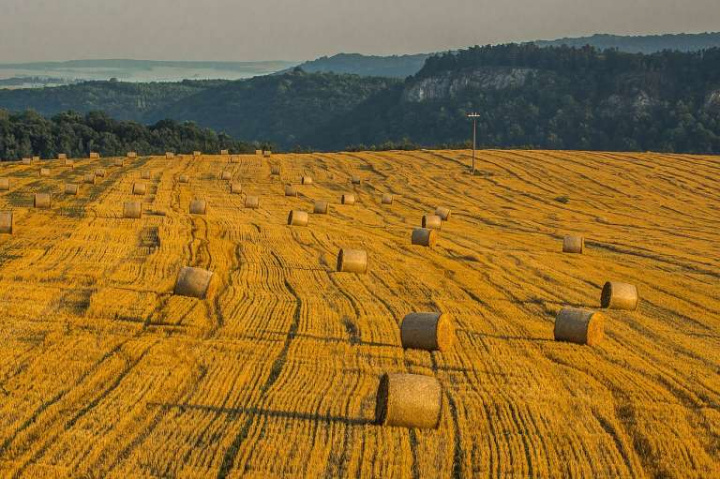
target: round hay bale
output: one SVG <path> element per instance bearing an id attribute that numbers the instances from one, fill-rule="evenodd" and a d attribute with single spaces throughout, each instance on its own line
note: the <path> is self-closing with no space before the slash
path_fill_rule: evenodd
<path id="1" fill-rule="evenodd" d="M 232 180 L 232 174 L 230 171 L 226 170 L 222 172 L 221 176 L 221 180 L 225 180 L 228 181 Z"/>
<path id="2" fill-rule="evenodd" d="M 137 152 L 133 152 L 135 151 L 131 152 L 128 152 L 126 156 L 129 158 L 137 158 Z"/>
<path id="3" fill-rule="evenodd" d="M 232 182 L 230 186 L 230 190 L 231 194 L 241 194 L 242 192 L 242 184 L 238 182 Z"/>
<path id="4" fill-rule="evenodd" d="M 114 165 L 117 167 L 124 167 L 125 165 L 125 161 L 123 158 L 119 158 L 114 161 Z"/>
<path id="5" fill-rule="evenodd" d="M 33 162 L 37 162 L 41 160 L 40 156 L 33 156 L 32 158 Z"/>
<path id="6" fill-rule="evenodd" d="M 193 153 L 193 157 L 197 158 L 202 156 L 202 152 L 200 151 L 194 151 Z"/>
<path id="7" fill-rule="evenodd" d="M 100 177 L 105 177 L 106 175 L 106 170 L 101 168 L 100 168 L 95 170 L 95 176 Z"/>
<path id="8" fill-rule="evenodd" d="M 279 166 L 272 166 L 271 169 L 271 175 L 272 175 L 276 176 L 281 174 L 281 171 Z"/>
<path id="9" fill-rule="evenodd" d="M 382 195 L 381 204 L 388 205 L 392 205 L 394 202 L 394 195 L 390 194 L 391 193 L 386 193 Z"/>
<path id="10" fill-rule="evenodd" d="M 64 194 L 67 195 L 78 195 L 79 193 L 79 185 L 75 184 L 67 183 L 64 186 Z"/>
<path id="11" fill-rule="evenodd" d="M 10 178 L 0 178 L 0 191 L 6 191 L 10 189 Z"/>
<path id="12" fill-rule="evenodd" d="M 611 309 L 634 310 L 637 308 L 639 300 L 636 286 L 631 284 L 618 282 L 606 282 L 601 293 L 601 307 Z"/>
<path id="13" fill-rule="evenodd" d="M 12 211 L 0 211 L 0 234 L 13 234 L 14 226 L 14 217 Z"/>
<path id="14" fill-rule="evenodd" d="M 39 176 L 42 177 L 49 177 L 50 175 L 50 169 L 48 168 L 41 168 L 39 171 Z"/>
<path id="15" fill-rule="evenodd" d="M 152 174 L 150 170 L 144 170 L 141 175 L 141 179 L 150 180 L 152 176 Z"/>
<path id="16" fill-rule="evenodd" d="M 61 160 L 66 160 L 67 158 L 67 154 L 63 153 L 59 153 L 58 155 L 58 159 Z"/>
<path id="17" fill-rule="evenodd" d="M 176 282 L 174 290 L 175 295 L 191 297 L 202 299 L 211 296 L 211 284 L 213 277 L 213 273 L 204 269 L 191 267 L 183 267 L 179 273 Z"/>
<path id="18" fill-rule="evenodd" d="M 237 156 L 231 156 L 230 159 L 230 163 L 239 163 L 241 162 L 239 157 Z"/>
<path id="19" fill-rule="evenodd" d="M 179 183 L 189 183 L 189 176 L 187 175 L 180 175 L 178 179 Z"/>
<path id="20" fill-rule="evenodd" d="M 259 197 L 257 196 L 246 196 L 244 204 L 245 208 L 254 209 L 258 209 L 259 207 Z"/>
<path id="21" fill-rule="evenodd" d="M 89 158 L 92 159 L 98 159 L 100 158 L 100 154 L 97 152 L 90 152 L 89 154 Z"/>
<path id="22" fill-rule="evenodd" d="M 316 214 L 328 214 L 329 212 L 329 202 L 322 200 L 317 200 L 314 202 L 314 206 L 313 213 Z"/>
<path id="23" fill-rule="evenodd" d="M 430 229 L 435 230 L 440 230 L 442 227 L 442 218 L 437 215 L 424 215 L 422 218 L 422 228 Z"/>
<path id="24" fill-rule="evenodd" d="M 272 151 L 268 150 L 264 150 L 263 152 L 263 156 L 266 157 L 271 157 L 272 155 Z"/>
<path id="25" fill-rule="evenodd" d="M 301 179 L 301 184 L 304 185 L 311 185 L 313 184 L 313 180 L 312 178 L 307 176 L 303 176 Z"/>
<path id="26" fill-rule="evenodd" d="M 75 165 L 74 160 L 70 159 L 65 159 L 64 162 L 64 166 L 74 169 L 75 167 Z"/>
<path id="27" fill-rule="evenodd" d="M 138 219 L 142 217 L 142 203 L 139 201 L 131 201 L 129 202 L 124 202 L 123 207 L 123 218 L 129 218 Z"/>
<path id="28" fill-rule="evenodd" d="M 23 165 L 28 165 L 32 164 L 32 158 L 22 158 L 21 162 L 22 162 Z"/>
<path id="29" fill-rule="evenodd" d="M 298 192 L 296 188 L 295 187 L 291 185 L 287 185 L 285 188 L 285 196 L 288 197 L 296 197 L 298 196 Z"/>
<path id="30" fill-rule="evenodd" d="M 132 194 L 137 195 L 145 195 L 147 190 L 147 185 L 144 183 L 133 183 Z"/>
<path id="31" fill-rule="evenodd" d="M 201 215 L 205 215 L 207 211 L 207 201 L 200 199 L 195 199 L 190 202 L 189 210 L 190 214 Z"/>
<path id="32" fill-rule="evenodd" d="M 451 211 L 449 208 L 443 207 L 437 207 L 435 211 L 435 215 L 440 216 L 440 218 L 444 221 L 449 221 L 451 216 Z"/>
<path id="33" fill-rule="evenodd" d="M 167 160 L 168 159 L 171 159 L 175 157 L 175 154 L 172 152 L 166 152 L 165 156 Z"/>
<path id="34" fill-rule="evenodd" d="M 345 272 L 361 274 L 366 274 L 368 267 L 368 256 L 366 251 L 362 250 L 341 249 L 337 258 L 337 272 Z"/>
<path id="35" fill-rule="evenodd" d="M 445 313 L 431 312 L 416 312 L 406 315 L 403 319 L 400 327 L 401 331 L 401 342 L 404 349 L 417 349 L 431 351 L 444 351 L 449 349 L 453 342 L 453 331 L 450 315 Z"/>
<path id="36" fill-rule="evenodd" d="M 377 425 L 414 428 L 437 428 L 441 415 L 442 391 L 439 381 L 434 377 L 412 374 L 384 374 L 381 378 L 376 397 L 376 411 L 375 416 Z"/>
<path id="37" fill-rule="evenodd" d="M 84 176 L 84 183 L 88 184 L 92 184 L 94 185 L 96 181 L 96 175 L 94 174 L 88 174 Z"/>
<path id="38" fill-rule="evenodd" d="M 604 324 L 605 318 L 603 314 L 598 312 L 579 308 L 566 307 L 561 310 L 556 317 L 554 329 L 554 337 L 556 341 L 564 341 L 578 344 L 593 345 L 597 344 L 604 338 Z"/>
<path id="39" fill-rule="evenodd" d="M 229 151 L 230 150 L 225 149 L 221 150 L 220 154 L 223 156 L 227 156 L 229 155 Z"/>
<path id="40" fill-rule="evenodd" d="M 354 176 L 351 179 L 351 181 L 353 185 L 360 185 L 362 184 L 362 180 L 360 177 Z"/>
<path id="41" fill-rule="evenodd" d="M 51 195 L 47 193 L 36 193 L 34 196 L 34 208 L 42 208 L 47 209 L 51 207 Z"/>
<path id="42" fill-rule="evenodd" d="M 584 250 L 584 237 L 580 236 L 571 236 L 569 235 L 564 237 L 563 242 L 563 253 L 573 253 L 582 254 Z"/>
<path id="43" fill-rule="evenodd" d="M 261 156 L 263 154 L 263 150 L 255 150 L 255 155 Z"/>
<path id="44" fill-rule="evenodd" d="M 423 228 L 417 228 L 412 231 L 411 241 L 413 245 L 416 245 L 428 247 L 434 247 L 437 242 L 437 234 L 436 230 L 429 229 Z"/>
<path id="45" fill-rule="evenodd" d="M 343 194 L 341 197 L 341 204 L 346 205 L 354 205 L 356 200 L 354 194 Z"/>
<path id="46" fill-rule="evenodd" d="M 294 210 L 289 213 L 288 220 L 288 225 L 293 226 L 307 226 L 309 222 L 309 216 L 307 212 L 298 210 Z"/>

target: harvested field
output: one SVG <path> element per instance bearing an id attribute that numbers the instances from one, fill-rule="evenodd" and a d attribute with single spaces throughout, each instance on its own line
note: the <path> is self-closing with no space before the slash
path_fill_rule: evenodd
<path id="1" fill-rule="evenodd" d="M 272 163 L 282 163 L 282 176 L 271 175 L 271 165 L 262 155 L 240 156 L 238 164 L 220 156 L 138 157 L 115 169 L 113 158 L 75 160 L 75 169 L 60 168 L 62 160 L 41 161 L 55 173 L 38 178 L 37 165 L 1 163 L 0 178 L 10 178 L 9 190 L 0 192 L 0 211 L 14 211 L 14 234 L 0 235 L 0 471 L 2 477 L 517 477 L 719 477 L 720 467 L 720 158 L 682 155 L 512 151 L 480 151 L 475 177 L 468 173 L 469 151 L 272 155 Z M 376 396 L 384 374 L 413 374 L 435 378 L 440 386 L 440 414 L 436 429 L 377 425 Z M 564 306 L 600 311 L 601 291 L 607 281 L 632 284 L 640 291 L 637 310 L 604 309 L 604 339 L 592 347 L 554 339 L 554 319 Z M 400 324 L 412 312 L 448 313 L 454 338 L 447 350 L 403 349 Z M 180 271 L 187 266 L 213 272 L 213 291 L 205 299 L 173 294 Z M 440 206 L 452 212 L 432 248 L 411 245 L 411 231 Z M 367 251 L 367 273 L 336 272 L 336 258 L 341 249 Z M 309 228 L 287 226 L 289 210 L 313 211 L 315 200 L 329 200 L 331 214 L 312 214 Z M 435 404 L 427 402 L 402 411 L 425 411 L 429 419 L 390 414 L 384 423 L 435 423 Z M 83 186 L 79 196 L 59 194 L 66 183 L 79 183 L 98 168 L 106 168 L 106 176 Z M 566 235 L 585 237 L 582 254 L 562 253 Z M 300 197 L 285 197 L 286 180 L 309 177 Z M 132 196 L 133 183 L 146 170 L 154 171 L 144 196 Z M 142 201 L 141 219 L 123 219 L 125 201 Z M 401 381 L 388 389 L 392 408 L 405 407 Z M 32 208 L 35 193 L 54 193 L 51 209 Z M 210 205 L 206 215 L 189 215 L 190 202 L 199 197 Z M 243 185 L 243 194 L 231 194 L 222 171 Z M 350 188 L 356 200 L 352 208 L 338 204 Z M 260 198 L 258 209 L 245 208 L 246 195 Z M 381 204 L 384 193 L 393 195 L 392 207 Z M 361 185 L 337 179 L 362 177 Z"/>

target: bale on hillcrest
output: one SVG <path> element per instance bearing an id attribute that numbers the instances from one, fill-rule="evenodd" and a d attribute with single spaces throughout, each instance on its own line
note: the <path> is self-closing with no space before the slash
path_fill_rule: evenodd
<path id="1" fill-rule="evenodd" d="M 287 185 L 285 188 L 285 196 L 288 197 L 296 197 L 298 196 L 298 192 L 296 188 L 295 187 L 291 185 Z"/>
<path id="2" fill-rule="evenodd" d="M 368 267 L 368 256 L 366 251 L 362 250 L 340 249 L 337 259 L 337 272 L 345 272 L 361 274 L 366 274 Z"/>
<path id="3" fill-rule="evenodd" d="M 166 152 L 165 155 L 166 159 L 171 159 L 175 157 L 175 154 L 172 152 Z"/>
<path id="4" fill-rule="evenodd" d="M 28 165 L 32 164 L 32 158 L 22 158 L 21 162 L 22 162 L 23 165 Z"/>
<path id="5" fill-rule="evenodd" d="M 404 317 L 400 326 L 401 332 L 401 342 L 404 349 L 417 349 L 431 351 L 444 351 L 450 348 L 453 342 L 453 330 L 450 315 L 445 313 L 431 312 L 413 312 Z"/>
<path id="6" fill-rule="evenodd" d="M 311 177 L 307 176 L 303 176 L 301 179 L 301 184 L 304 185 L 309 185 L 313 184 L 313 180 Z"/>
<path id="7" fill-rule="evenodd" d="M 221 149 L 220 155 L 223 156 L 228 156 L 229 154 L 229 150 L 225 149 L 223 149 L 222 151 Z"/>
<path id="8" fill-rule="evenodd" d="M 114 160 L 114 166 L 119 167 L 124 167 L 125 165 L 125 160 L 122 158 L 118 158 Z"/>
<path id="9" fill-rule="evenodd" d="M 96 182 L 96 175 L 94 174 L 88 174 L 84 176 L 84 183 L 89 184 L 93 184 L 93 186 Z"/>
<path id="10" fill-rule="evenodd" d="M 449 208 L 445 207 L 437 207 L 435 211 L 435 215 L 440 216 L 443 221 L 449 221 L 451 216 L 451 211 Z"/>
<path id="11" fill-rule="evenodd" d="M 211 285 L 214 273 L 200 268 L 188 267 L 183 267 L 179 273 L 176 282 L 173 294 L 176 295 L 204 299 L 212 294 L 212 290 Z"/>
<path id="12" fill-rule="evenodd" d="M 314 202 L 314 206 L 313 213 L 316 214 L 328 214 L 329 210 L 329 204 L 327 201 L 321 200 L 317 200 Z"/>
<path id="13" fill-rule="evenodd" d="M 101 168 L 97 169 L 96 169 L 94 174 L 98 177 L 105 177 L 106 175 L 106 170 Z"/>
<path id="14" fill-rule="evenodd" d="M 341 204 L 346 205 L 354 205 L 356 200 L 354 194 L 343 194 L 341 197 Z"/>
<path id="15" fill-rule="evenodd" d="M 0 191 L 6 191 L 10 189 L 10 178 L 0 178 Z"/>
<path id="16" fill-rule="evenodd" d="M 279 166 L 272 166 L 271 169 L 271 175 L 276 175 L 274 176 L 280 175 L 281 171 Z"/>
<path id="17" fill-rule="evenodd" d="M 79 185 L 75 184 L 67 183 L 64 186 L 64 194 L 67 195 L 78 195 L 79 193 Z"/>
<path id="18" fill-rule="evenodd" d="M 123 218 L 131 218 L 138 219 L 142 217 L 142 203 L 139 201 L 132 201 L 128 202 L 124 202 L 123 209 Z"/>
<path id="19" fill-rule="evenodd" d="M 259 197 L 255 196 L 247 196 L 245 199 L 245 208 L 254 209 L 258 209 L 259 207 Z"/>
<path id="20" fill-rule="evenodd" d="M 33 156 L 32 158 L 33 162 L 39 162 L 41 159 L 41 157 L 39 156 Z"/>
<path id="21" fill-rule="evenodd" d="M 73 160 L 71 159 L 64 159 L 64 161 L 63 165 L 72 169 L 76 168 L 75 167 L 75 164 Z"/>
<path id="22" fill-rule="evenodd" d="M 440 420 L 442 397 L 442 391 L 439 381 L 434 377 L 412 374 L 384 374 L 381 378 L 376 397 L 376 407 L 375 420 L 378 425 L 393 426 L 411 428 L 437 428 Z"/>
<path id="23" fill-rule="evenodd" d="M 226 170 L 221 173 L 221 180 L 228 180 L 226 181 L 232 180 L 232 174 L 230 171 Z"/>
<path id="24" fill-rule="evenodd" d="M 63 153 L 59 153 L 58 155 L 58 159 L 61 160 L 66 160 L 67 158 L 67 154 Z"/>
<path id="25" fill-rule="evenodd" d="M 606 282 L 601 293 L 601 307 L 611 309 L 636 310 L 639 301 L 637 287 L 631 284 L 618 282 Z"/>
<path id="26" fill-rule="evenodd" d="M 287 224 L 291 226 L 307 226 L 309 222 L 309 216 L 307 212 L 298 210 L 294 210 L 289 213 Z"/>
<path id="27" fill-rule="evenodd" d="M 207 201 L 200 199 L 195 199 L 190 202 L 189 210 L 190 214 L 201 215 L 205 215 L 207 211 Z"/>
<path id="28" fill-rule="evenodd" d="M 197 158 L 202 156 L 202 152 L 200 151 L 193 151 L 193 157 Z"/>
<path id="29" fill-rule="evenodd" d="M 584 237 L 580 236 L 574 236 L 566 235 L 563 240 L 563 253 L 573 253 L 582 254 L 584 250 Z"/>
<path id="30" fill-rule="evenodd" d="M 90 152 L 89 154 L 89 158 L 92 159 L 98 159 L 100 158 L 100 154 L 97 152 Z"/>
<path id="31" fill-rule="evenodd" d="M 565 307 L 560 311 L 556 317 L 554 329 L 554 337 L 556 341 L 564 341 L 578 344 L 593 345 L 597 344 L 604 338 L 604 326 L 605 318 L 602 313 L 580 308 Z"/>
<path id="32" fill-rule="evenodd" d="M 141 183 L 135 182 L 137 183 L 133 183 L 132 192 L 133 195 L 145 195 L 147 190 L 147 186 L 145 183 Z"/>
<path id="33" fill-rule="evenodd" d="M 34 196 L 34 208 L 40 208 L 47 209 L 51 207 L 51 195 L 47 193 L 36 193 Z"/>
<path id="34" fill-rule="evenodd" d="M 436 230 L 429 229 L 423 228 L 417 228 L 412 231 L 411 241 L 413 245 L 416 245 L 430 247 L 434 247 L 437 242 L 437 234 Z"/>
<path id="35" fill-rule="evenodd" d="M 437 215 L 424 215 L 422 218 L 422 227 L 427 229 L 440 230 L 442 227 L 442 218 Z"/>
<path id="36" fill-rule="evenodd" d="M 394 195 L 390 194 L 391 193 L 386 193 L 382 195 L 381 204 L 388 205 L 392 205 L 394 202 Z"/>
<path id="37" fill-rule="evenodd" d="M 14 226 L 14 216 L 12 211 L 0 211 L 0 234 L 13 234 Z"/>
<path id="38" fill-rule="evenodd" d="M 150 180 L 152 176 L 152 174 L 150 170 L 144 170 L 141 174 L 141 179 Z"/>
<path id="39" fill-rule="evenodd" d="M 50 169 L 48 168 L 41 168 L 39 171 L 39 176 L 42 177 L 49 177 L 50 175 Z"/>
<path id="40" fill-rule="evenodd" d="M 238 182 L 232 182 L 230 186 L 230 190 L 231 194 L 241 194 L 242 192 L 242 184 Z"/>
<path id="41" fill-rule="evenodd" d="M 137 152 L 131 151 L 133 152 L 128 152 L 126 156 L 129 158 L 137 158 Z"/>

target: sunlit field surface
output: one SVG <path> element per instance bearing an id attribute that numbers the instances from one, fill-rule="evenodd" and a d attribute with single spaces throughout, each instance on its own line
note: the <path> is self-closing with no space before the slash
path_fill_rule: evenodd
<path id="1" fill-rule="evenodd" d="M 256 156 L 183 158 L 141 157 L 114 167 L 114 159 L 77 160 L 74 170 L 55 160 L 29 165 L 2 163 L 0 177 L 11 178 L 10 190 L 0 192 L 0 211 L 14 210 L 14 235 L 0 235 L 0 476 L 7 477 L 570 477 L 720 477 L 720 158 L 681 155 L 511 151 L 480 151 L 476 176 L 468 173 L 468 150 Z M 442 387 L 441 417 L 437 430 L 375 425 L 376 392 L 383 373 L 415 373 L 437 378 Z M 599 309 L 601 289 L 607 280 L 636 284 L 641 299 L 637 311 L 607 310 L 604 341 L 594 347 L 553 341 L 554 319 L 564 305 Z M 439 311 L 451 314 L 456 340 L 447 352 L 403 350 L 398 325 L 412 311 Z M 172 295 L 177 274 L 186 265 L 214 271 L 215 293 L 205 300 Z M 452 209 L 434 248 L 410 245 L 411 232 L 439 205 Z M 336 273 L 336 257 L 341 247 L 368 251 L 368 274 Z M 562 254 L 565 234 L 585 236 L 585 254 Z M 123 201 L 143 201 L 142 219 L 123 219 Z M 308 227 L 287 226 L 291 209 L 310 212 Z M 53 194 L 51 209 L 33 209 L 34 193 Z M 207 215 L 189 215 L 193 198 L 207 199 Z M 329 215 L 312 214 L 314 199 L 330 201 Z M 93 185 L 82 182 L 100 166 L 108 172 Z M 259 195 L 260 209 L 244 209 L 245 195 Z M 232 194 L 223 172 L 242 184 L 242 194 Z M 63 195 L 65 182 L 80 183 L 79 196 Z M 132 184 L 147 182 L 147 195 L 132 197 Z M 355 193 L 355 205 L 339 205 L 343 193 Z M 285 184 L 296 185 L 299 197 L 284 197 Z M 382 193 L 395 194 L 393 205 L 381 204 Z M 39 177 L 40 164 L 51 167 L 50 177 Z M 313 177 L 313 185 L 300 185 L 301 176 Z"/>

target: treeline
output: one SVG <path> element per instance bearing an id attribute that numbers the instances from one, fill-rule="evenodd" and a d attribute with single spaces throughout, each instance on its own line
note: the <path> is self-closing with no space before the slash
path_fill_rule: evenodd
<path id="1" fill-rule="evenodd" d="M 40 156 L 44 158 L 56 158 L 59 153 L 65 153 L 72 157 L 85 157 L 93 150 L 105 156 L 125 155 L 129 151 L 136 151 L 144 155 L 159 155 L 169 151 L 180 153 L 189 153 L 197 150 L 210 153 L 228 149 L 235 153 L 247 153 L 255 151 L 256 145 L 237 141 L 223 133 L 217 133 L 189 122 L 181 123 L 166 119 L 148 127 L 132 121 L 117 121 L 100 112 L 92 112 L 85 115 L 69 112 L 46 118 L 32 111 L 13 114 L 0 109 L 0 160 L 12 160 L 33 156 Z"/>

